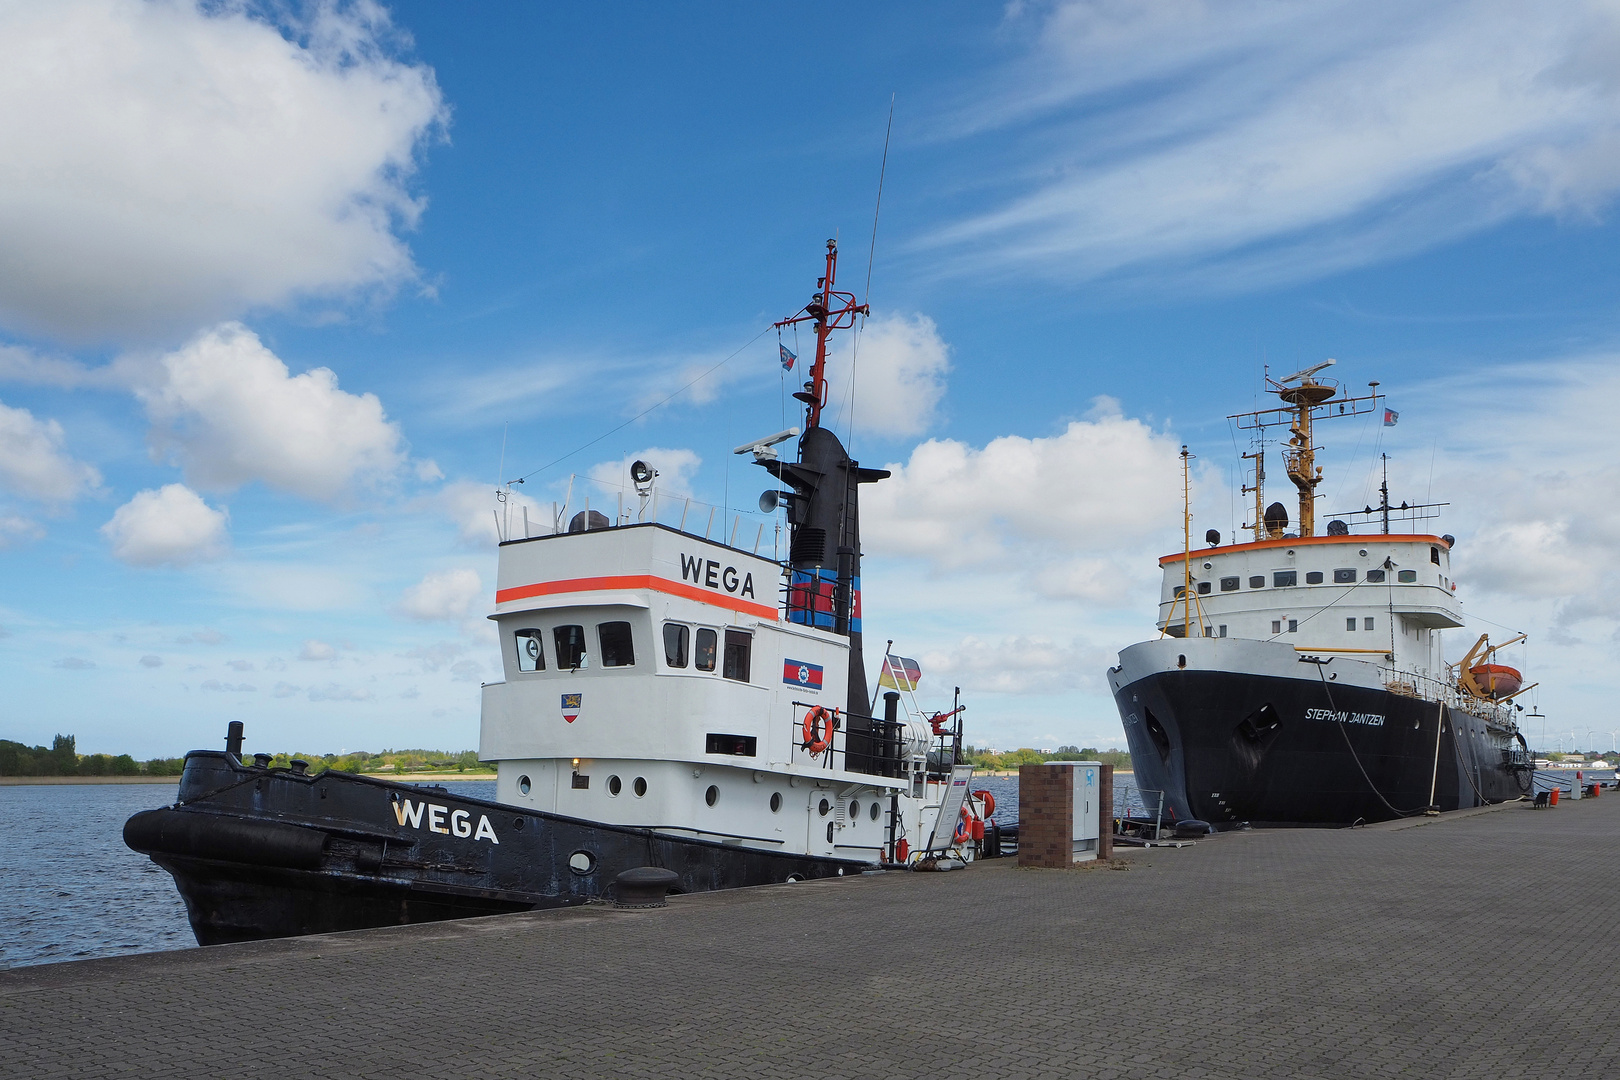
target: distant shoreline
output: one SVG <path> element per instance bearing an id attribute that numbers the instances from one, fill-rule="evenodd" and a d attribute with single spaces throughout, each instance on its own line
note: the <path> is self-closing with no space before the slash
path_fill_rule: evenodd
<path id="1" fill-rule="evenodd" d="M 122 776 L 108 775 L 104 776 L 0 776 L 0 786 L 79 785 L 135 784 L 178 786 L 179 775 L 170 776 L 126 775 Z"/>

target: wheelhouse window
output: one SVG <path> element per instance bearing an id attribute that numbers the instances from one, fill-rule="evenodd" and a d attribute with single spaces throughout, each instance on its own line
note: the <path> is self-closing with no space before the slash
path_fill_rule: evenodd
<path id="1" fill-rule="evenodd" d="M 1436 546 L 1431 546 L 1430 553 L 1431 562 L 1437 566 L 1441 564 L 1439 548 Z"/>
<path id="2" fill-rule="evenodd" d="M 1415 583 L 1417 579 L 1417 572 L 1414 570 L 1398 570 L 1398 581 L 1402 583 Z"/>
<path id="3" fill-rule="evenodd" d="M 584 628 L 580 625 L 564 625 L 554 628 L 553 635 L 558 669 L 573 671 L 588 666 L 588 661 Z"/>
<path id="4" fill-rule="evenodd" d="M 1261 575 L 1249 576 L 1248 582 L 1251 589 L 1265 588 L 1265 578 Z"/>
<path id="5" fill-rule="evenodd" d="M 632 666 L 634 662 L 633 637 L 630 623 L 625 620 L 598 624 L 598 633 L 602 663 L 604 667 Z"/>
<path id="6" fill-rule="evenodd" d="M 1225 592 L 1238 590 L 1240 585 L 1240 578 L 1235 576 L 1223 577 L 1220 582 L 1221 591 Z"/>
<path id="7" fill-rule="evenodd" d="M 1185 585 L 1177 585 L 1173 587 L 1173 598 L 1177 599 L 1184 598 L 1186 591 Z"/>
<path id="8" fill-rule="evenodd" d="M 1197 583 L 1197 592 L 1201 595 L 1208 595 L 1211 591 L 1211 583 L 1207 581 Z"/>
<path id="9" fill-rule="evenodd" d="M 1382 568 L 1370 569 L 1366 572 L 1365 582 L 1369 583 L 1384 583 L 1386 579 L 1386 573 Z"/>
<path id="10" fill-rule="evenodd" d="M 695 634 L 694 665 L 698 670 L 711 672 L 715 670 L 718 648 L 717 631 L 707 628 L 699 628 Z"/>
<path id="11" fill-rule="evenodd" d="M 1291 618 L 1288 622 L 1288 633 L 1296 633 L 1298 629 L 1298 621 Z"/>
<path id="12" fill-rule="evenodd" d="M 1291 570 L 1287 571 L 1278 571 L 1273 573 L 1273 583 L 1274 587 L 1288 587 L 1297 585 L 1297 571 Z"/>
<path id="13" fill-rule="evenodd" d="M 1323 583 L 1324 577 L 1323 572 L 1307 572 L 1306 579 L 1307 584 L 1319 584 Z"/>
<path id="14" fill-rule="evenodd" d="M 1371 631 L 1375 629 L 1375 619 L 1372 617 L 1366 617 L 1364 620 L 1364 630 Z"/>
<path id="15" fill-rule="evenodd" d="M 1339 584 L 1354 583 L 1357 579 L 1357 571 L 1353 568 L 1341 568 L 1334 570 L 1334 583 Z"/>
<path id="16" fill-rule="evenodd" d="M 1357 619 L 1354 617 L 1349 617 L 1346 621 L 1346 627 L 1347 631 L 1355 631 L 1357 628 Z"/>
<path id="17" fill-rule="evenodd" d="M 1282 632 L 1282 624 L 1280 620 L 1273 620 L 1271 624 L 1271 630 L 1272 634 L 1278 634 Z"/>
<path id="18" fill-rule="evenodd" d="M 751 657 L 751 634 L 742 631 L 726 630 L 725 637 L 724 666 L 722 673 L 725 678 L 746 682 L 750 680 Z"/>
<path id="19" fill-rule="evenodd" d="M 515 635 L 515 640 L 518 669 L 521 672 L 545 671 L 545 664 L 542 645 L 543 631 L 538 629 L 519 629 Z"/>
<path id="20" fill-rule="evenodd" d="M 689 660 L 690 628 L 682 623 L 666 622 L 663 627 L 663 635 L 666 665 L 672 668 L 687 668 Z"/>

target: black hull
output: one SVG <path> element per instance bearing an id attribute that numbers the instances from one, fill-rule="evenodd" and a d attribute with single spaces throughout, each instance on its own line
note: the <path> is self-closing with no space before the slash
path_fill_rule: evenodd
<path id="1" fill-rule="evenodd" d="M 625 870 L 648 865 L 673 870 L 679 878 L 673 892 L 697 892 L 856 873 L 865 863 L 771 852 L 565 818 L 451 794 L 441 787 L 422 787 L 333 772 L 313 777 L 250 767 L 221 752 L 195 751 L 188 755 L 175 807 L 136 814 L 125 826 L 125 842 L 171 873 L 184 900 L 195 936 L 202 945 L 329 932 L 575 905 L 612 897 L 614 877 Z"/>
<path id="2" fill-rule="evenodd" d="M 1341 683 L 1325 689 L 1320 680 L 1209 670 L 1174 670 L 1151 673 L 1119 689 L 1115 695 L 1126 730 L 1138 787 L 1165 792 L 1165 818 L 1198 818 L 1221 826 L 1238 822 L 1324 825 L 1379 821 L 1435 810 L 1455 810 L 1518 798 L 1529 790 L 1530 771 L 1481 718 L 1434 701 Z"/>

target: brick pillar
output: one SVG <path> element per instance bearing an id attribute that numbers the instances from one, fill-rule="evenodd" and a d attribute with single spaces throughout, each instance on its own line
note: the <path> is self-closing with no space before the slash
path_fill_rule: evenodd
<path id="1" fill-rule="evenodd" d="M 1110 860 L 1112 856 L 1113 806 L 1113 778 L 1114 768 L 1112 764 L 1102 763 L 1099 770 L 1099 836 L 1097 852 L 1098 859 L 1102 861 Z"/>
<path id="2" fill-rule="evenodd" d="M 1019 771 L 1019 837 L 1018 866 L 1065 868 L 1073 866 L 1073 782 L 1070 770 L 1056 764 L 1021 765 Z"/>

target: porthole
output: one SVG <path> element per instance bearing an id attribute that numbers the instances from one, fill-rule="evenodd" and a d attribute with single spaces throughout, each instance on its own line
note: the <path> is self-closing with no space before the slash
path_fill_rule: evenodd
<path id="1" fill-rule="evenodd" d="M 521 817 L 518 817 L 513 820 L 513 826 L 514 831 L 521 831 L 523 828 L 525 819 Z"/>
<path id="2" fill-rule="evenodd" d="M 531 790 L 531 782 L 529 777 L 525 775 L 519 778 L 518 783 L 518 788 L 521 794 L 528 795 Z"/>
<path id="3" fill-rule="evenodd" d="M 710 785 L 705 792 L 705 802 L 710 807 L 715 806 L 719 795 L 719 788 L 715 785 Z"/>
<path id="4" fill-rule="evenodd" d="M 779 812 L 782 805 L 782 797 L 780 793 L 776 792 L 771 795 L 769 802 L 770 810 L 774 813 Z"/>
<path id="5" fill-rule="evenodd" d="M 581 875 L 589 874 L 595 868 L 596 859 L 592 853 L 584 850 L 577 850 L 569 856 L 569 867 L 575 873 Z"/>
<path id="6" fill-rule="evenodd" d="M 644 797 L 647 791 L 647 781 L 642 777 L 637 777 L 633 783 L 633 788 L 634 794 L 638 797 Z"/>
<path id="7" fill-rule="evenodd" d="M 858 801 L 852 800 L 850 804 L 849 815 L 852 820 L 859 817 L 860 810 L 860 805 Z"/>
<path id="8" fill-rule="evenodd" d="M 830 811 L 830 803 L 826 798 L 820 799 L 819 808 L 819 812 L 821 816 L 826 816 Z"/>
<path id="9" fill-rule="evenodd" d="M 877 802 L 873 802 L 870 807 L 869 814 L 871 820 L 876 821 L 880 815 L 880 807 Z"/>
<path id="10" fill-rule="evenodd" d="M 607 784 L 607 789 L 610 796 L 618 796 L 622 790 L 622 781 L 616 774 L 609 777 Z"/>

